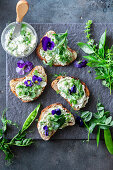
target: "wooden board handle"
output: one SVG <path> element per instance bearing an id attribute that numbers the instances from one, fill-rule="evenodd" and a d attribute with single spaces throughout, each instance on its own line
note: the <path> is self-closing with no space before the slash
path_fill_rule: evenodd
<path id="1" fill-rule="evenodd" d="M 23 18 L 26 14 L 29 8 L 29 5 L 27 1 L 25 0 L 21 0 L 17 3 L 16 8 L 17 16 L 16 21 L 18 22 L 22 22 Z"/>

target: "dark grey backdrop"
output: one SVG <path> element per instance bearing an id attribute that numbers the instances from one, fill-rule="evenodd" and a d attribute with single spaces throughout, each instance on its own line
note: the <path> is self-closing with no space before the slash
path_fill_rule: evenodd
<path id="1" fill-rule="evenodd" d="M 0 158 L 0 169 L 4 170 L 5 169 L 9 169 L 26 170 L 37 169 L 41 170 L 62 169 L 71 170 L 69 169 L 76 170 L 84 170 L 88 169 L 89 170 L 93 169 L 100 170 L 113 170 L 113 156 L 109 155 L 104 145 L 104 141 L 101 141 L 98 149 L 96 148 L 96 144 L 95 140 L 91 140 L 89 144 L 83 143 L 83 140 L 55 140 L 47 142 L 40 141 L 36 141 L 35 145 L 28 148 L 13 148 L 15 153 L 16 157 L 13 164 L 8 168 L 4 166 L 4 155 L 0 153 L 1 157 Z M 25 22 L 40 23 L 81 23 L 85 22 L 89 19 L 93 19 L 94 22 L 109 23 L 113 23 L 113 2 L 108 0 L 109 1 L 103 0 L 77 0 L 46 0 L 47 1 L 41 0 L 29 0 L 30 8 L 29 12 L 25 18 Z M 15 10 L 16 0 L 2 0 L 0 3 L 0 33 L 1 33 L 7 22 L 11 22 L 15 20 Z M 5 95 L 5 53 L 0 45 L 0 107 L 1 112 L 5 107 L 6 102 Z"/>

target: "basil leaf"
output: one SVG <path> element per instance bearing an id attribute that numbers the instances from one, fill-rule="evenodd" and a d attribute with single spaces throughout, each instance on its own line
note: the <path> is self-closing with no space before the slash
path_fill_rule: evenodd
<path id="1" fill-rule="evenodd" d="M 100 138 L 100 128 L 98 127 L 96 139 L 97 143 L 97 147 L 98 147 Z"/>
<path id="2" fill-rule="evenodd" d="M 93 48 L 89 45 L 85 43 L 79 42 L 77 44 L 85 53 L 89 54 L 93 54 L 94 52 Z"/>
<path id="3" fill-rule="evenodd" d="M 40 109 L 40 104 L 34 109 L 36 110 L 32 111 L 25 121 L 22 128 L 22 132 L 26 130 L 27 128 L 28 130 L 28 128 L 34 120 L 36 117 L 38 113 L 39 107 Z"/>
<path id="4" fill-rule="evenodd" d="M 106 29 L 105 31 L 102 35 L 99 42 L 99 49 L 100 49 L 104 48 L 106 40 Z"/>
<path id="5" fill-rule="evenodd" d="M 104 132 L 104 138 L 106 146 L 108 150 L 112 155 L 113 153 L 113 143 L 111 133 L 109 129 L 105 129 Z"/>

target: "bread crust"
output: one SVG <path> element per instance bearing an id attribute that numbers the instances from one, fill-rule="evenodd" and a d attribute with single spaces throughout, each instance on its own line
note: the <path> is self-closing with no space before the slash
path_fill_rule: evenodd
<path id="1" fill-rule="evenodd" d="M 59 91 L 57 85 L 57 84 L 61 78 L 65 78 L 65 76 L 59 76 L 51 83 L 51 87 L 56 91 Z M 89 89 L 88 88 L 85 83 L 80 80 L 81 84 L 85 86 L 85 89 L 84 89 L 87 97 L 91 96 L 90 95 Z M 68 100 L 64 98 L 69 104 L 72 108 L 72 105 Z M 79 110 L 81 109 L 73 108 L 75 111 L 78 110 Z M 77 80 L 79 79 L 77 78 L 71 77 L 73 78 Z"/>
<path id="2" fill-rule="evenodd" d="M 21 100 L 23 101 L 21 102 L 30 102 L 36 100 L 42 93 L 38 96 L 33 99 L 34 100 L 23 100 L 22 98 L 18 97 L 18 96 L 16 92 L 16 86 L 19 82 L 24 80 L 25 79 L 27 78 L 25 77 L 29 77 L 33 76 L 34 71 L 37 70 L 38 72 L 39 73 L 43 75 L 44 78 L 45 76 L 46 80 L 45 78 L 46 84 L 47 82 L 47 76 L 43 67 L 41 66 L 38 66 L 34 67 L 28 75 L 22 78 L 17 78 L 10 80 L 10 84 L 9 82 L 11 90 L 15 95 L 17 97 Z M 44 91 L 45 87 L 43 87 L 42 90 L 42 92 Z"/>
<path id="3" fill-rule="evenodd" d="M 43 140 L 48 140 L 52 137 L 50 136 L 53 136 L 56 131 L 53 131 L 51 135 L 49 136 L 47 136 L 41 133 L 38 127 L 40 121 L 43 117 L 46 112 L 47 110 L 48 112 L 48 109 L 53 107 L 60 106 L 67 112 L 70 113 L 70 111 L 68 109 L 64 108 L 62 104 L 58 103 L 53 103 L 55 104 L 52 104 L 48 106 L 42 110 L 38 120 L 37 127 L 40 135 Z M 75 124 L 75 120 L 73 114 L 72 116 L 74 121 L 73 122 L 69 122 L 67 126 L 73 126 Z"/>
<path id="4" fill-rule="evenodd" d="M 43 60 L 47 63 L 46 59 L 42 57 L 40 53 L 40 49 L 42 48 L 42 41 L 43 37 L 47 36 L 49 36 L 47 35 L 51 32 L 53 34 L 57 34 L 53 31 L 51 30 L 47 32 L 46 33 L 46 34 L 42 37 L 38 46 L 36 50 L 36 53 L 40 60 L 41 58 L 42 62 Z M 68 50 L 73 53 L 73 57 L 70 63 L 66 64 L 68 65 L 72 63 L 77 57 L 77 55 L 76 51 L 71 49 L 72 48 L 67 47 Z M 59 66 L 64 66 L 66 65 L 54 64 L 53 65 L 58 67 Z"/>

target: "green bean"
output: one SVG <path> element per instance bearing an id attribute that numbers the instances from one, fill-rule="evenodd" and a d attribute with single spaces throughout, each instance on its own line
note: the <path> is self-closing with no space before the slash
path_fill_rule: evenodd
<path id="1" fill-rule="evenodd" d="M 26 130 L 27 128 L 28 130 L 28 128 L 32 123 L 36 117 L 38 113 L 39 107 L 40 109 L 40 104 L 34 109 L 36 110 L 32 111 L 25 121 L 22 128 L 22 132 Z"/>

